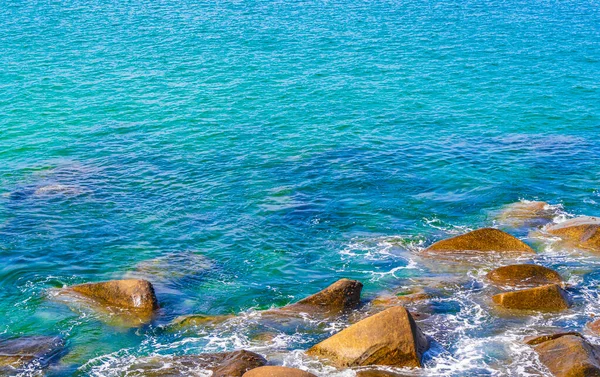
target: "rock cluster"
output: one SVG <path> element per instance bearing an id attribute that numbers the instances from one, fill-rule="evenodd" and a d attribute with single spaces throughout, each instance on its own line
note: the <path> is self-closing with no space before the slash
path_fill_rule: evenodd
<path id="1" fill-rule="evenodd" d="M 423 356 L 430 347 L 430 340 L 421 330 L 414 318 L 419 319 L 419 312 L 412 309 L 411 304 L 421 301 L 431 301 L 430 291 L 415 285 L 393 296 L 378 297 L 370 303 L 380 311 L 358 321 L 309 348 L 305 354 L 338 368 L 354 368 L 358 377 L 398 377 L 402 375 L 382 368 L 419 368 L 423 366 Z M 529 311 L 542 312 L 562 311 L 569 308 L 570 300 L 559 273 L 544 266 L 528 263 L 504 265 L 487 273 L 490 303 L 507 310 L 527 315 Z M 211 371 L 213 377 L 317 377 L 307 371 L 279 366 L 267 366 L 267 359 L 255 353 L 241 350 L 233 352 L 177 356 L 158 356 L 138 359 L 128 367 L 148 377 L 189 375 L 189 371 L 201 369 Z M 100 313 L 107 312 L 112 316 L 125 316 L 128 326 L 140 326 L 153 321 L 159 307 L 154 288 L 149 281 L 141 279 L 127 279 L 75 285 L 59 290 L 57 297 L 67 297 Z M 577 332 L 565 332 L 526 338 L 525 342 L 534 349 L 542 363 L 557 377 L 600 376 L 600 349 Z M 321 291 L 287 306 L 260 312 L 261 318 L 270 321 L 286 321 L 292 317 L 324 320 L 349 314 L 360 306 L 363 284 L 355 280 L 340 279 Z M 530 256 L 536 254 L 530 246 L 506 232 L 492 228 L 483 228 L 437 242 L 428 247 L 423 254 L 437 256 L 454 253 L 465 255 L 481 253 L 500 256 L 511 254 Z M 16 373 L 32 362 L 42 365 L 60 356 L 65 346 L 60 338 L 44 337 L 23 337 L 0 340 L 0 374 Z M 600 218 L 582 217 L 547 227 L 547 232 L 578 248 L 600 251 Z M 524 202 L 506 208 L 501 215 L 505 224 L 533 224 L 539 226 L 550 221 L 556 213 L 544 202 Z M 240 318 L 233 315 L 212 316 L 194 314 L 177 318 L 166 328 L 176 330 L 200 326 L 216 326 L 233 318 Z M 158 259 L 140 270 L 144 272 L 160 269 L 169 259 Z M 588 324 L 589 331 L 600 333 L 600 321 Z M 269 332 L 256 335 L 256 339 L 269 339 Z M 410 307 L 415 316 L 404 305 Z"/>

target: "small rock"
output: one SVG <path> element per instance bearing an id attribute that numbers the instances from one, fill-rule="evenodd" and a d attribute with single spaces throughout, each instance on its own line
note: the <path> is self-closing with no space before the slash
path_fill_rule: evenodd
<path id="1" fill-rule="evenodd" d="M 69 287 L 60 290 L 57 297 L 65 296 L 87 304 L 95 310 L 97 310 L 126 317 L 131 317 L 131 322 L 128 318 L 125 324 L 130 324 L 130 322 L 147 323 L 152 319 L 154 311 L 158 308 L 157 300 L 151 283 L 144 280 L 128 279 L 130 280 L 116 280 L 104 282 L 82 284 Z"/>
<path id="2" fill-rule="evenodd" d="M 401 367 L 420 367 L 422 355 L 429 348 L 429 342 L 414 321 L 410 313 L 404 307 L 393 307 L 363 320 L 343 330 L 309 349 L 307 354 L 328 359 L 335 365 L 339 367 L 365 366 L 372 365 L 381 365 Z"/>
<path id="3" fill-rule="evenodd" d="M 552 219 L 557 215 L 556 210 L 551 207 L 548 203 L 541 201 L 523 201 L 519 202 L 513 203 L 504 207 L 497 218 L 500 224 L 518 228 L 519 227 L 529 227 L 542 226 L 552 221 Z"/>
<path id="4" fill-rule="evenodd" d="M 466 252 L 470 251 L 481 252 L 513 252 L 534 253 L 531 247 L 509 234 L 494 228 L 483 228 L 458 236 L 436 242 L 425 250 L 427 252 Z"/>
<path id="5" fill-rule="evenodd" d="M 42 368 L 48 365 L 52 361 L 59 358 L 64 348 L 64 343 L 62 339 L 58 337 L 34 336 L 5 339 L 0 339 L 0 375 L 13 375 L 32 366 L 36 368 Z"/>
<path id="6" fill-rule="evenodd" d="M 244 374 L 243 377 L 317 377 L 313 374 L 299 369 L 277 366 L 263 366 L 249 371 Z"/>
<path id="7" fill-rule="evenodd" d="M 568 243 L 578 248 L 596 251 L 600 251 L 600 218 L 596 217 L 579 217 L 548 227 L 546 232 L 561 238 Z"/>
<path id="8" fill-rule="evenodd" d="M 242 350 L 240 351 L 208 354 L 175 356 L 162 356 L 142 358 L 127 364 L 128 371 L 124 374 L 129 376 L 129 373 L 146 377 L 176 377 L 196 375 L 199 370 L 212 371 L 212 377 L 241 377 L 249 370 L 260 367 L 266 364 L 266 360 L 261 356 L 252 352 Z"/>
<path id="9" fill-rule="evenodd" d="M 598 347 L 590 344 L 580 335 L 564 335 L 559 337 L 550 339 L 535 345 L 534 350 L 538 353 L 540 361 L 547 367 L 554 376 L 559 377 L 596 377 L 600 376 L 600 366 L 599 359 L 600 353 Z"/>
<path id="10" fill-rule="evenodd" d="M 534 286 L 553 284 L 560 284 L 562 281 L 561 276 L 555 271 L 539 265 L 529 264 L 519 264 L 515 265 L 503 266 L 492 271 L 487 274 L 487 278 L 491 281 L 497 284 L 517 287 Z"/>
<path id="11" fill-rule="evenodd" d="M 507 309 L 528 310 L 550 312 L 566 310 L 569 306 L 567 295 L 565 291 L 557 284 L 552 284 L 543 286 L 498 294 L 492 297 L 493 301 L 497 304 Z"/>

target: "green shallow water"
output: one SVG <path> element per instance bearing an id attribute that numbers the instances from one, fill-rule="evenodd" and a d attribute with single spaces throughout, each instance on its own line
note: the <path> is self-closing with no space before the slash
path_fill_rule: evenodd
<path id="1" fill-rule="evenodd" d="M 244 313 L 289 303 L 321 289 L 342 276 L 363 281 L 365 300 L 415 279 L 436 278 L 446 282 L 452 295 L 432 301 L 428 309 L 432 314 L 419 323 L 436 342 L 425 358 L 424 376 L 520 376 L 545 374 L 532 352 L 520 343 L 521 336 L 551 326 L 581 331 L 591 314 L 598 314 L 599 259 L 554 247 L 547 238 L 527 238 L 527 229 L 509 229 L 536 247 L 535 261 L 557 269 L 570 283 L 574 306 L 564 315 L 519 318 L 498 316 L 487 304 L 488 289 L 482 272 L 501 261 L 487 262 L 482 269 L 426 260 L 419 251 L 436 240 L 482 226 L 497 226 L 492 213 L 503 205 L 520 200 L 543 200 L 559 207 L 556 220 L 576 215 L 600 215 L 600 14 L 597 1 L 387 2 L 310 1 L 306 2 L 130 1 L 0 2 L 0 244 L 0 334 L 7 337 L 22 335 L 61 335 L 69 352 L 47 372 L 57 376 L 118 376 L 126 362 L 145 355 L 195 353 L 248 348 L 269 356 L 276 363 L 306 367 L 325 376 L 353 376 L 350 371 L 333 371 L 304 358 L 300 351 L 346 325 L 342 319 L 323 331 L 277 328 L 278 341 L 270 345 L 250 338 L 258 328 L 252 316 L 213 331 L 199 329 L 194 333 L 165 333 L 160 327 L 179 315 Z M 74 311 L 47 297 L 48 289 L 71 284 L 132 276 L 150 260 L 169 257 L 152 275 L 162 309 L 155 323 L 139 329 L 117 329 L 103 323 L 93 314 Z"/>

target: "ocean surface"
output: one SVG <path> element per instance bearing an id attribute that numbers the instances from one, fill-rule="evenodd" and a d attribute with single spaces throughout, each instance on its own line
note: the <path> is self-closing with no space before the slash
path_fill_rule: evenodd
<path id="1" fill-rule="evenodd" d="M 596 1 L 206 1 L 22 1 L 0 0 L 0 336 L 59 335 L 67 342 L 66 354 L 45 372 L 50 376 L 122 376 L 127 365 L 147 355 L 175 355 L 246 349 L 266 355 L 273 363 L 304 368 L 322 376 L 355 376 L 352 370 L 336 370 L 304 356 L 301 351 L 348 325 L 345 319 L 315 326 L 271 328 L 272 340 L 256 337 L 258 311 L 296 301 L 344 277 L 361 280 L 366 309 L 373 298 L 398 288 L 435 282 L 449 293 L 425 303 L 409 303 L 423 331 L 435 341 L 425 356 L 423 371 L 404 371 L 414 376 L 547 376 L 547 372 L 521 338 L 551 327 L 583 331 L 592 314 L 600 315 L 600 256 L 555 247 L 550 238 L 530 234 L 530 229 L 502 228 L 531 244 L 539 254 L 529 260 L 557 269 L 568 282 L 574 307 L 559 315 L 499 316 L 490 305 L 485 272 L 507 261 L 457 263 L 423 257 L 422 250 L 434 241 L 484 226 L 500 226 L 495 215 L 504 205 L 523 200 L 544 200 L 556 211 L 556 222 L 578 215 L 600 216 L 600 3 Z M 48 292 L 66 285 L 141 276 L 154 283 L 162 311 L 153 324 L 133 329 L 115 327 L 100 320 L 95 313 L 75 310 L 53 299 Z M 171 332 L 164 328 L 175 317 L 196 313 L 211 315 L 240 314 L 222 326 Z"/>

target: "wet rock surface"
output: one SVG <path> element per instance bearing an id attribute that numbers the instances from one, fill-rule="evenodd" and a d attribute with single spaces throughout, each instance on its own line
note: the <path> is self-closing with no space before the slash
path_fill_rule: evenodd
<path id="1" fill-rule="evenodd" d="M 71 286 L 57 291 L 54 297 L 70 306 L 82 306 L 93 310 L 103 315 L 115 318 L 101 318 L 120 326 L 134 326 L 150 322 L 153 318 L 155 310 L 159 308 L 152 284 L 146 280 L 128 279 L 126 280 L 115 280 L 97 283 L 89 283 Z"/>
<path id="2" fill-rule="evenodd" d="M 596 217 L 584 217 L 574 218 L 547 228 L 547 232 L 551 234 L 559 237 L 569 244 L 579 248 L 595 251 L 600 251 L 600 218 Z"/>
<path id="3" fill-rule="evenodd" d="M 365 366 L 372 365 L 383 365 L 401 367 L 420 367 L 422 355 L 429 348 L 429 341 L 417 326 L 408 310 L 402 307 L 394 307 L 369 317 L 347 328 L 314 346 L 307 351 L 309 355 L 322 358 L 339 367 Z"/>
<path id="4" fill-rule="evenodd" d="M 498 294 L 492 297 L 493 302 L 507 309 L 536 311 L 549 312 L 555 312 L 567 309 L 569 306 L 569 301 L 566 292 L 558 285 L 552 284 L 539 287 L 508 292 Z"/>
<path id="5" fill-rule="evenodd" d="M 560 284 L 562 280 L 561 276 L 555 271 L 539 265 L 529 264 L 517 264 L 513 265 L 505 266 L 493 270 L 487 274 L 487 278 L 495 284 L 517 287 L 523 287 L 544 285 L 553 284 Z"/>
<path id="6" fill-rule="evenodd" d="M 554 337 L 538 343 L 534 343 L 534 349 L 538 355 L 540 360 L 550 371 L 555 377 L 595 377 L 600 376 L 600 349 L 595 345 L 590 344 L 587 340 L 580 335 L 564 334 L 562 336 Z"/>
<path id="7" fill-rule="evenodd" d="M 534 253 L 533 249 L 523 242 L 511 235 L 498 229 L 490 228 L 483 228 L 461 235 L 436 242 L 427 248 L 425 252 L 467 252 L 471 251 L 478 252 L 505 252 L 528 253 Z"/>

